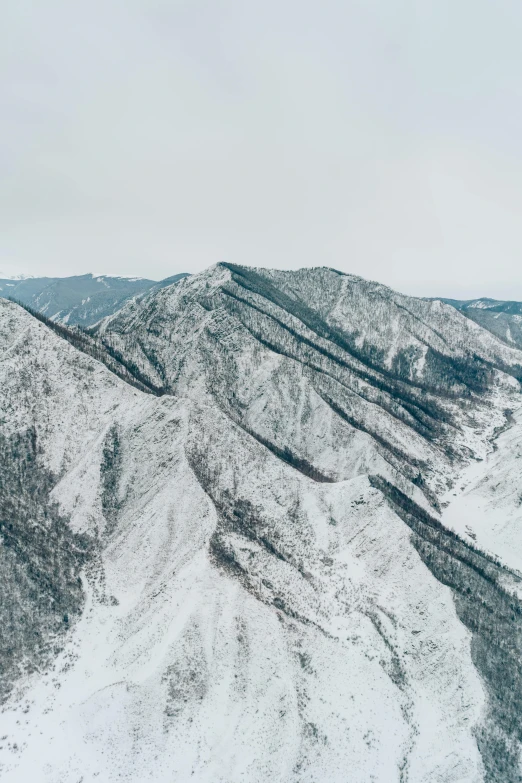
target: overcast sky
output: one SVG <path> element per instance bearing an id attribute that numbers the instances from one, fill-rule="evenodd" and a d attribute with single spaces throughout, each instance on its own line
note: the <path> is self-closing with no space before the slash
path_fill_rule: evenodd
<path id="1" fill-rule="evenodd" d="M 385 282 L 406 293 L 463 297 L 487 295 L 522 299 L 522 3 L 518 0 L 200 0 L 4 0 L 0 5 L 0 271 L 54 275 L 81 274 L 89 271 L 160 278 L 182 271 L 196 272 L 219 260 L 279 268 L 325 265 Z"/>

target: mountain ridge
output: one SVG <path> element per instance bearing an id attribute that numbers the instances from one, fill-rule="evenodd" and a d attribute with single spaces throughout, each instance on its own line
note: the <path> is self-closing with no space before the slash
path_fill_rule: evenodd
<path id="1" fill-rule="evenodd" d="M 71 535 L 85 537 L 90 546 L 78 568 L 82 595 L 67 587 L 64 600 L 76 608 L 55 632 L 51 613 L 28 596 L 31 633 L 14 646 L 10 693 L 0 715 L 0 735 L 7 735 L 0 776 L 5 781 L 141 780 L 264 783 L 268 777 L 286 783 L 352 779 L 420 783 L 434 781 L 518 781 L 520 765 L 522 566 L 516 486 L 521 474 L 515 446 L 522 413 L 519 380 L 522 355 L 450 306 L 408 298 L 380 285 L 322 268 L 289 273 L 221 265 L 133 300 L 86 331 L 101 351 L 110 349 L 164 394 L 149 395 L 72 341 L 73 329 L 56 330 L 14 303 L 0 299 L 0 380 L 3 389 L 0 434 L 5 438 L 34 437 L 41 480 L 32 499 L 20 496 L 15 527 L 19 569 L 6 585 L 10 601 L 19 601 L 19 583 L 38 584 L 29 564 L 48 555 L 36 545 L 24 557 L 23 522 L 53 504 Z M 496 518 L 488 508 L 497 496 L 504 512 Z M 17 465 L 11 439 L 6 459 Z M 496 535 L 509 520 L 508 537 Z M 56 578 L 49 568 L 50 596 Z"/>

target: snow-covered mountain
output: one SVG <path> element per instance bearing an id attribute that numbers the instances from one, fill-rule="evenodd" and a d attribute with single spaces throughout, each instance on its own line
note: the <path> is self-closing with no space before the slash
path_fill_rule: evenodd
<path id="1" fill-rule="evenodd" d="M 447 304 L 402 296 L 381 285 L 323 268 L 284 272 L 220 265 L 130 301 L 90 330 L 91 337 L 46 324 L 13 302 L 0 300 L 0 382 L 2 637 L 1 646 L 0 781 L 96 781 L 246 783 L 516 781 L 520 780 L 522 688 L 522 556 L 519 443 L 522 354 Z"/>
<path id="2" fill-rule="evenodd" d="M 0 295 L 17 300 L 52 319 L 63 324 L 88 326 L 120 309 L 127 301 L 145 293 L 173 283 L 188 275 L 184 274 L 175 275 L 160 282 L 139 278 L 130 278 L 106 275 L 97 275 L 89 274 L 77 276 L 56 278 L 41 278 L 21 276 L 18 278 L 0 279 Z"/>
<path id="3" fill-rule="evenodd" d="M 445 299 L 441 300 L 451 305 L 510 345 L 522 348 L 522 302 L 496 300 L 488 298 L 461 300 Z"/>

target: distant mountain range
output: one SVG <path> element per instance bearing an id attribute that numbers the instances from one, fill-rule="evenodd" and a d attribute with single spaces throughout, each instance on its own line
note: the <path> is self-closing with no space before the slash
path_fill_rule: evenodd
<path id="1" fill-rule="evenodd" d="M 0 279 L 0 296 L 15 299 L 54 320 L 64 324 L 89 326 L 120 309 L 126 302 L 150 291 L 159 289 L 172 284 L 187 276 L 185 272 L 167 278 L 159 282 L 143 278 L 87 274 L 78 276 L 52 278 L 48 277 L 15 279 Z"/>

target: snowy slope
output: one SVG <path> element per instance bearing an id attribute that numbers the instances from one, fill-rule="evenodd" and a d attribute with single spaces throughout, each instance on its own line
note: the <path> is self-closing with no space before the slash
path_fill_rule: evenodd
<path id="1" fill-rule="evenodd" d="M 520 355 L 447 306 L 405 298 L 383 287 L 325 269 L 283 273 L 220 266 L 135 302 L 102 323 L 97 335 L 133 360 L 165 394 L 160 397 L 137 390 L 10 302 L 0 301 L 0 433 L 6 440 L 32 428 L 40 481 L 27 511 L 57 506 L 46 518 L 49 530 L 65 519 L 73 547 L 88 541 L 77 567 L 82 592 L 70 589 L 76 610 L 59 629 L 46 622 L 51 610 L 35 602 L 31 616 L 38 644 L 23 637 L 24 649 L 11 651 L 10 690 L 0 714 L 0 780 L 5 781 L 203 781 L 211 783 L 282 781 L 512 781 L 519 775 L 517 714 L 522 702 L 519 673 L 521 627 L 518 576 L 494 559 L 499 556 L 510 568 L 522 568 L 515 554 L 508 560 L 494 533 L 476 541 L 491 554 L 484 557 L 464 530 L 460 539 L 439 524 L 438 508 L 447 491 L 460 493 L 461 475 L 513 450 L 509 428 L 518 420 Z M 19 585 L 36 579 L 26 566 L 41 554 L 26 540 L 15 552 L 19 568 L 4 583 L 5 600 L 19 606 Z M 514 456 L 507 483 L 518 481 Z M 508 531 L 520 553 L 515 524 Z"/>
<path id="2" fill-rule="evenodd" d="M 510 345 L 522 348 L 522 303 L 515 301 L 505 301 L 486 298 L 471 300 L 456 300 L 446 299 L 440 300 L 446 302 L 465 314 L 468 318 L 474 321 Z"/>
<path id="3" fill-rule="evenodd" d="M 522 411 L 519 407 L 513 416 L 509 416 L 508 426 L 499 433 L 492 443 L 492 448 L 484 460 L 469 466 L 463 473 L 458 483 L 443 499 L 444 505 L 443 521 L 449 527 L 477 542 L 482 549 L 499 555 L 505 563 L 522 572 Z"/>
<path id="4" fill-rule="evenodd" d="M 288 460 L 329 480 L 351 477 L 354 473 L 393 472 L 437 493 L 446 490 L 446 474 L 456 461 L 483 454 L 486 440 L 505 420 L 503 411 L 517 399 L 522 353 L 511 349 L 448 306 L 401 296 L 382 286 L 324 269 L 287 273 L 219 266 L 128 306 L 99 324 L 98 336 L 134 360 L 153 383 L 169 392 L 210 400 L 254 437 Z"/>

